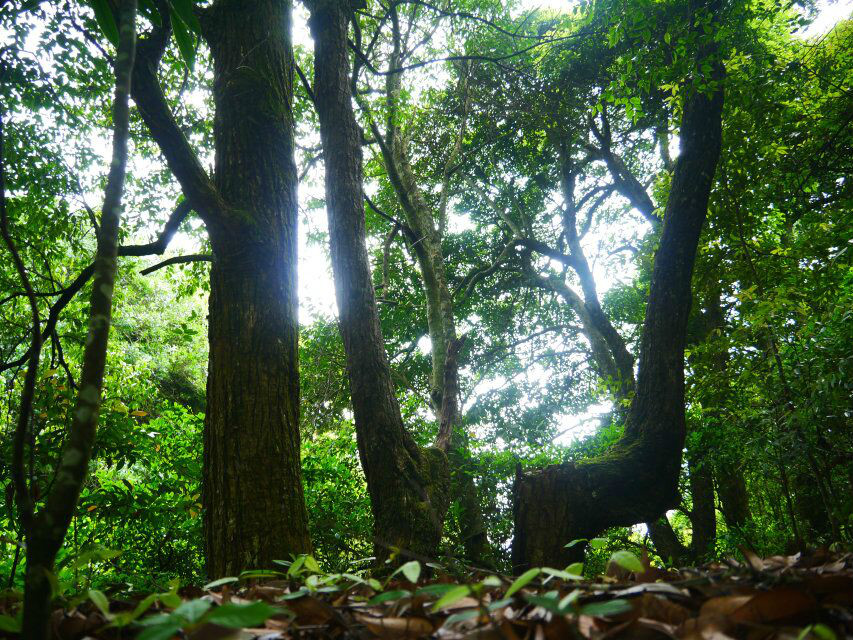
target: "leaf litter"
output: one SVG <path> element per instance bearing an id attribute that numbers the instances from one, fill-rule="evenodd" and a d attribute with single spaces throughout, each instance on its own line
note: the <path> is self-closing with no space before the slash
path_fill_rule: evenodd
<path id="1" fill-rule="evenodd" d="M 590 581 L 568 571 L 532 568 L 516 578 L 489 573 L 471 573 L 463 585 L 435 569 L 429 578 L 416 560 L 406 563 L 384 582 L 354 574 L 321 574 L 315 560 L 297 559 L 286 572 L 248 572 L 237 578 L 217 580 L 203 589 L 173 585 L 169 593 L 132 596 L 91 591 L 56 608 L 50 623 L 56 640 L 112 639 L 167 640 L 271 640 L 295 638 L 358 638 L 474 640 L 637 639 L 738 640 L 829 640 L 853 637 L 853 553 L 831 553 L 822 549 L 810 555 L 776 556 L 763 559 L 743 548 L 743 562 L 732 558 L 700 567 L 665 570 L 651 566 L 647 557 L 613 557 L 604 575 Z M 14 632 L 20 609 L 20 597 L 9 591 L 0 600 L 0 637 L 18 637 Z"/>

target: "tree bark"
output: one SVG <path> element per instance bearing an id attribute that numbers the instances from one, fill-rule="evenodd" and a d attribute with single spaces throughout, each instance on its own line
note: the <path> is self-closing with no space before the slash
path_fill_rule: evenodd
<path id="1" fill-rule="evenodd" d="M 577 558 L 580 544 L 566 550 L 563 545 L 574 539 L 592 537 L 608 527 L 655 520 L 678 500 L 678 479 L 685 434 L 683 358 L 687 320 L 691 304 L 691 280 L 697 245 L 707 210 L 708 199 L 721 147 L 722 89 L 718 88 L 710 97 L 695 90 L 686 100 L 681 128 L 681 152 L 675 168 L 653 273 L 640 348 L 640 363 L 635 395 L 628 413 L 624 436 L 606 454 L 585 462 L 553 466 L 516 477 L 513 500 L 515 530 L 512 557 L 515 572 L 536 564 L 563 565 Z"/>
<path id="2" fill-rule="evenodd" d="M 345 3 L 334 0 L 317 0 L 311 3 L 310 25 L 315 44 L 315 99 L 320 122 L 326 172 L 326 197 L 334 278 L 356 426 L 358 446 L 373 511 L 376 556 L 380 563 L 396 548 L 417 556 L 434 557 L 441 538 L 444 516 L 448 505 L 449 473 L 446 454 L 436 448 L 420 449 L 403 425 L 381 332 L 367 250 L 363 203 L 361 137 L 354 115 L 348 73 L 347 27 L 350 10 Z"/>
<path id="3" fill-rule="evenodd" d="M 691 553 L 694 558 L 698 560 L 713 555 L 716 539 L 716 516 L 715 497 L 712 470 L 709 458 L 705 456 L 701 458 L 688 457 L 688 466 L 689 482 L 692 504 L 690 516 L 692 528 Z"/>
<path id="4" fill-rule="evenodd" d="M 209 329 L 210 351 L 204 443 L 203 496 L 207 567 L 210 577 L 234 575 L 248 568 L 269 567 L 274 559 L 286 559 L 290 554 L 310 551 L 300 467 L 297 268 L 297 176 L 293 155 L 291 8 L 288 0 L 265 0 L 251 3 L 217 0 L 201 21 L 214 60 L 214 97 L 215 185 L 227 211 L 208 222 L 214 256 L 211 278 Z"/>
<path id="5" fill-rule="evenodd" d="M 658 520 L 648 522 L 647 527 L 652 541 L 655 547 L 657 554 L 666 562 L 677 566 L 690 556 L 690 550 L 681 543 L 666 515 L 662 515 Z"/>

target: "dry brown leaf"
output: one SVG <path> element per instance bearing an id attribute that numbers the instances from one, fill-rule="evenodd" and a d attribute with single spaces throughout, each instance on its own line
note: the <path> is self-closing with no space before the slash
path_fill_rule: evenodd
<path id="1" fill-rule="evenodd" d="M 732 621 L 741 622 L 760 623 L 786 619 L 817 609 L 817 602 L 814 596 L 799 590 L 788 588 L 778 588 L 771 591 L 761 592 L 757 594 L 731 614 Z"/>
<path id="2" fill-rule="evenodd" d="M 427 636 L 433 632 L 434 628 L 433 624 L 425 618 L 413 617 L 406 618 L 398 617 L 384 617 L 378 618 L 357 613 L 356 619 L 363 623 L 375 636 L 392 639 L 403 638 L 419 638 Z"/>
<path id="3" fill-rule="evenodd" d="M 312 596 L 306 596 L 298 599 L 289 600 L 285 603 L 286 607 L 295 614 L 295 621 L 301 625 L 323 625 L 334 621 L 339 624 L 345 626 L 345 622 L 339 613 L 326 602 Z"/>
<path id="4" fill-rule="evenodd" d="M 724 616 L 706 616 L 699 618 L 693 618 L 686 621 L 680 626 L 676 632 L 677 637 L 687 640 L 734 640 L 726 632 L 731 628 L 732 624 L 728 618 Z"/>
<path id="5" fill-rule="evenodd" d="M 751 593 L 747 594 L 720 596 L 709 599 L 702 604 L 699 613 L 699 617 L 724 616 L 730 615 L 731 613 L 747 603 L 755 594 Z"/>
<path id="6" fill-rule="evenodd" d="M 634 604 L 635 611 L 638 617 L 651 619 L 677 626 L 692 616 L 691 612 L 684 606 L 674 603 L 662 597 L 648 593 L 644 593 Z"/>
<path id="7" fill-rule="evenodd" d="M 762 571 L 765 567 L 764 562 L 751 550 L 743 545 L 738 545 L 738 549 L 739 549 L 751 568 L 756 571 Z"/>

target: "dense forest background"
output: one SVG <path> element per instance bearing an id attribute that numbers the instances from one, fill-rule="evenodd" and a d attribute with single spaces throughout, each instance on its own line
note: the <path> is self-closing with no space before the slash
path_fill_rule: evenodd
<path id="1" fill-rule="evenodd" d="M 128 152 L 105 377 L 91 463 L 54 566 L 58 582 L 78 587 L 123 583 L 158 590 L 174 578 L 197 584 L 264 563 L 264 551 L 245 564 L 212 550 L 235 544 L 223 521 L 245 523 L 289 542 L 267 554 L 310 552 L 327 571 L 353 571 L 402 550 L 417 558 L 515 571 L 513 559 L 570 559 L 586 546 L 585 571 L 599 572 L 614 550 L 647 548 L 660 566 L 724 558 L 742 545 L 763 556 L 852 541 L 853 521 L 853 21 L 808 28 L 822 7 L 769 0 L 585 2 L 543 8 L 527 1 L 311 3 L 294 7 L 292 61 L 287 37 L 265 68 L 246 61 L 268 45 L 253 14 L 218 0 L 208 7 L 140 0 L 127 136 Z M 0 578 L 10 586 L 23 585 L 25 528 L 13 465 L 21 463 L 30 506 L 37 511 L 64 478 L 59 459 L 71 439 L 82 381 L 97 247 L 116 125 L 113 96 L 122 59 L 123 2 L 14 2 L 0 8 L 0 57 L 4 222 L 30 286 L 4 246 L 0 268 L 1 449 Z M 678 191 L 711 179 L 695 260 L 685 310 L 683 402 L 677 396 L 681 366 L 651 384 L 643 376 L 644 325 L 659 252 Z M 579 545 L 547 523 L 529 524 L 526 555 L 511 549 L 527 510 L 553 512 L 556 498 L 534 483 L 548 464 L 576 470 L 609 454 L 630 501 L 633 482 L 648 494 L 677 476 L 677 494 L 655 497 L 636 523 L 625 515 L 577 526 Z M 384 547 L 377 526 L 404 514 L 367 482 L 407 484 L 368 465 L 407 449 L 426 478 L 434 443 L 450 468 L 448 483 L 427 486 L 432 503 L 448 502 L 433 545 L 402 530 Z M 684 407 L 683 458 L 616 458 L 644 395 Z M 371 341 L 345 328 L 358 323 L 356 297 L 370 290 L 342 248 L 362 223 L 390 383 L 365 364 Z M 692 176 L 679 145 L 714 146 L 712 125 L 685 133 L 693 111 L 719 103 L 719 160 Z M 355 149 L 362 155 L 354 214 L 361 224 L 331 219 L 346 194 L 332 188 Z M 299 426 L 287 441 L 299 452 L 295 485 L 261 412 Z M 400 423 L 402 444 L 370 443 L 357 423 L 364 415 Z M 41 343 L 30 420 L 18 427 L 33 345 L 33 310 Z M 607 512 L 619 491 L 593 489 L 573 499 L 586 512 Z M 288 25 L 288 3 L 269 0 L 261 10 Z M 537 526 L 558 550 L 537 553 Z M 215 214 L 219 196 L 230 206 L 231 223 Z M 290 509 L 280 520 L 251 515 L 256 511 Z M 325 38 L 343 23 L 343 50 Z M 255 290 L 290 291 L 274 303 Z M 277 322 L 298 317 L 298 335 Z M 280 117 L 291 129 L 264 124 Z M 325 86 L 338 71 L 343 84 Z"/>

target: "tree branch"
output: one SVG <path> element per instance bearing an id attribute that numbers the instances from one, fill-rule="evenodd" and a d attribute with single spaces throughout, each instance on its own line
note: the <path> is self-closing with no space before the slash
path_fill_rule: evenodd
<path id="1" fill-rule="evenodd" d="M 133 70 L 132 95 L 142 118 L 165 158 L 191 205 L 206 222 L 222 219 L 228 208 L 183 133 L 178 126 L 163 93 L 157 75 L 158 66 L 169 40 L 171 26 L 168 7 L 164 7 L 158 2 L 163 26 L 155 27 L 151 35 L 139 42 L 136 61 Z"/>
<path id="2" fill-rule="evenodd" d="M 213 256 L 209 254 L 189 254 L 187 255 L 175 256 L 162 261 L 152 266 L 140 271 L 140 275 L 148 275 L 153 272 L 160 269 L 171 265 L 178 264 L 196 262 L 213 262 Z"/>

